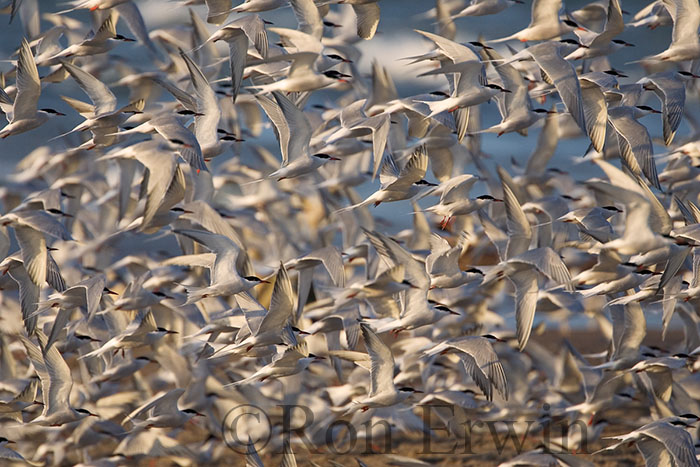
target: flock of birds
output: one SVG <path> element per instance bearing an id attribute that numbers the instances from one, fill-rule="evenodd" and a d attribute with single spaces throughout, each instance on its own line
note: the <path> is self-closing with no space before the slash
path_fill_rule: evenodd
<path id="1" fill-rule="evenodd" d="M 619 0 L 594 1 L 572 12 L 558 0 L 533 0 L 529 27 L 506 37 L 456 42 L 457 27 L 475 30 L 479 16 L 526 8 L 521 0 L 440 0 L 425 7 L 436 32 L 418 31 L 432 50 L 408 58 L 439 86 L 431 93 L 400 97 L 386 67 L 375 61 L 368 76 L 359 70 L 361 41 L 373 39 L 381 19 L 377 0 L 249 0 L 233 9 L 230 0 L 206 0 L 207 18 L 190 9 L 189 22 L 148 30 L 134 0 L 74 0 L 61 12 L 40 12 L 37 0 L 11 0 L 2 11 L 20 22 L 25 38 L 18 38 L 0 87 L 0 109 L 7 119 L 0 138 L 21 139 L 48 121 L 79 113 L 83 121 L 66 133 L 34 141 L 34 149 L 11 172 L 8 149 L 3 149 L 0 231 L 0 456 L 2 463 L 114 465 L 161 458 L 180 465 L 218 464 L 234 457 L 254 466 L 270 453 L 283 453 L 282 466 L 296 465 L 295 452 L 314 462 L 309 450 L 375 445 L 409 436 L 489 437 L 489 429 L 468 424 L 483 420 L 507 434 L 510 420 L 527 426 L 520 434 L 539 441 L 501 465 L 590 465 L 606 455 L 580 456 L 575 452 L 608 451 L 634 444 L 648 466 L 697 466 L 700 346 L 700 128 L 686 109 L 685 99 L 697 99 L 700 57 L 698 0 L 656 0 L 635 14 L 622 9 Z M 663 52 L 639 58 L 645 76 L 634 82 L 615 58 L 628 28 L 672 26 L 672 41 Z M 541 127 L 533 154 L 500 166 L 480 147 L 485 133 L 528 135 L 529 127 Z M 588 336 L 608 344 L 603 353 L 587 354 L 570 342 L 548 345 L 557 336 L 576 336 L 576 321 L 588 324 Z M 62 112 L 41 105 L 45 91 L 63 93 L 65 81 L 82 89 L 85 99 L 62 96 Z M 549 164 L 560 140 L 578 139 L 567 172 Z M 267 11 L 289 7 L 298 21 L 298 29 L 281 28 L 263 19 Z M 394 219 L 413 219 L 402 231 L 372 211 L 395 201 Z M 502 120 L 484 128 L 480 110 L 496 101 Z M 663 339 L 658 346 L 647 345 L 647 319 L 659 321 Z M 124 41 L 138 41 L 140 57 L 117 55 Z M 419 408 L 435 410 L 437 425 L 426 427 Z M 266 413 L 268 425 L 245 415 L 252 405 Z M 422 461 L 387 455 L 383 461 L 416 466 Z M 271 152 L 262 142 L 273 131 L 279 145 Z M 571 426 L 557 437 L 544 435 L 554 426 Z M 579 166 L 598 175 L 582 177 Z"/>

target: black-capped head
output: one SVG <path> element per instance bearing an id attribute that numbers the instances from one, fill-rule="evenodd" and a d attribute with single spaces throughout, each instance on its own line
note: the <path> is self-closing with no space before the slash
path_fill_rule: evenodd
<path id="1" fill-rule="evenodd" d="M 635 45 L 633 44 L 620 39 L 613 39 L 612 42 L 618 45 L 620 45 L 626 47 L 635 47 Z"/>
<path id="2" fill-rule="evenodd" d="M 485 274 L 480 269 L 476 268 L 469 268 L 465 270 L 465 272 L 472 273 L 474 273 L 479 274 L 483 276 Z"/>
<path id="3" fill-rule="evenodd" d="M 269 281 L 262 279 L 256 276 L 246 276 L 243 278 L 250 282 L 265 283 L 269 283 Z"/>
<path id="4" fill-rule="evenodd" d="M 649 106 L 645 105 L 638 105 L 635 107 L 643 111 L 658 114 L 663 113 Z"/>
<path id="5" fill-rule="evenodd" d="M 80 409 L 75 409 L 75 411 L 86 416 L 98 417 L 99 416 L 83 408 L 78 408 Z"/>
<path id="6" fill-rule="evenodd" d="M 333 53 L 334 54 L 327 54 L 326 57 L 335 60 L 345 63 L 353 63 L 352 61 L 341 56 L 337 54 Z"/>
<path id="7" fill-rule="evenodd" d="M 486 45 L 481 42 L 477 41 L 470 41 L 469 44 L 473 46 L 488 50 L 492 50 L 492 47 L 490 47 Z"/>
<path id="8" fill-rule="evenodd" d="M 328 70 L 322 73 L 329 78 L 337 80 L 337 81 L 346 83 L 348 78 L 352 78 L 350 77 L 352 76 L 341 73 L 336 70 Z"/>
<path id="9" fill-rule="evenodd" d="M 178 334 L 178 332 L 170 330 L 167 329 L 162 327 L 158 327 L 157 330 L 159 332 L 167 334 Z"/>
<path id="10" fill-rule="evenodd" d="M 437 184 L 431 183 L 424 179 L 422 179 L 414 183 L 414 185 L 423 186 L 437 186 Z"/>
<path id="11" fill-rule="evenodd" d="M 410 387 L 402 387 L 397 389 L 402 392 L 417 393 L 423 393 L 423 391 L 420 391 Z"/>
<path id="12" fill-rule="evenodd" d="M 337 158 L 325 153 L 318 153 L 311 155 L 314 157 L 321 159 L 331 161 L 329 160 L 337 161 L 341 159 Z"/>
<path id="13" fill-rule="evenodd" d="M 613 76 L 617 77 L 626 78 L 629 76 L 617 70 L 613 69 L 610 69 L 608 70 L 603 71 L 603 73 Z"/>
<path id="14" fill-rule="evenodd" d="M 130 42 L 135 42 L 135 39 L 124 36 L 120 34 L 116 34 L 114 37 L 114 39 L 121 41 Z"/>
<path id="15" fill-rule="evenodd" d="M 576 29 L 583 29 L 580 25 L 571 19 L 569 18 L 567 18 L 562 20 L 562 22 L 568 26 L 569 26 Z"/>
<path id="16" fill-rule="evenodd" d="M 65 116 L 65 114 L 54 109 L 50 108 L 43 108 L 39 110 L 41 111 L 51 115 L 61 116 Z"/>
<path id="17" fill-rule="evenodd" d="M 502 87 L 499 85 L 491 83 L 488 83 L 484 85 L 486 87 L 500 91 L 500 92 L 511 93 L 511 91 Z"/>
<path id="18" fill-rule="evenodd" d="M 622 213 L 623 211 L 623 210 L 618 208 L 618 207 L 612 205 L 608 205 L 606 206 L 602 206 L 602 209 L 609 210 L 607 211 L 612 211 L 618 213 Z"/>

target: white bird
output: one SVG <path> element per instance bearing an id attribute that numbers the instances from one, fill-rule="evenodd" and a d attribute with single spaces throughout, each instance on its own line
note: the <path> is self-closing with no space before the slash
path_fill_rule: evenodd
<path id="1" fill-rule="evenodd" d="M 607 18 L 604 29 L 601 33 L 592 35 L 587 31 L 581 34 L 578 34 L 581 41 L 581 46 L 563 58 L 567 60 L 589 59 L 602 56 L 607 56 L 615 51 L 625 47 L 633 46 L 634 45 L 622 40 L 613 39 L 618 35 L 624 31 L 624 25 L 621 8 L 618 0 L 609 0 L 607 11 Z M 574 33 L 580 33 L 577 29 Z"/>
<path id="2" fill-rule="evenodd" d="M 664 3 L 673 21 L 672 41 L 668 48 L 662 52 L 651 56 L 645 57 L 642 61 L 661 61 L 682 62 L 696 59 L 700 57 L 700 41 L 698 37 L 698 29 L 700 26 L 700 5 L 694 0 L 664 0 Z"/>
<path id="3" fill-rule="evenodd" d="M 460 270 L 458 262 L 462 252 L 462 246 L 458 245 L 451 247 L 447 240 L 434 233 L 431 237 L 431 252 L 426 259 L 426 267 L 427 271 L 430 275 L 430 288 L 451 288 L 458 287 L 467 283 L 481 280 L 484 275 L 478 268 L 470 268 L 464 271 Z"/>
<path id="4" fill-rule="evenodd" d="M 565 34 L 576 29 L 582 29 L 577 23 L 568 18 L 561 20 L 559 15 L 563 7 L 561 0 L 533 0 L 531 11 L 531 21 L 527 28 L 504 38 L 488 41 L 492 43 L 504 42 L 516 39 L 522 42 L 533 41 L 546 41 Z"/>
<path id="5" fill-rule="evenodd" d="M 685 92 L 686 80 L 692 78 L 698 78 L 699 76 L 687 71 L 679 71 L 675 72 L 656 73 L 638 80 L 638 83 L 642 84 L 645 90 L 649 90 L 655 93 L 662 103 L 663 127 L 663 132 L 664 142 L 667 146 L 671 144 L 682 119 L 685 103 Z"/>
<path id="6" fill-rule="evenodd" d="M 175 233 L 186 236 L 200 243 L 210 250 L 215 256 L 215 260 L 210 266 L 210 286 L 203 287 L 187 286 L 187 300 L 184 306 L 208 297 L 217 297 L 223 295 L 233 295 L 245 292 L 259 284 L 269 282 L 254 276 L 241 276 L 238 271 L 241 266 L 238 262 L 244 259 L 240 252 L 240 247 L 230 238 L 204 231 L 192 230 L 176 230 Z"/>
<path id="7" fill-rule="evenodd" d="M 507 401 L 508 397 L 508 384 L 504 369 L 492 345 L 493 341 L 499 342 L 503 341 L 491 335 L 482 336 L 467 336 L 450 339 L 435 346 L 425 351 L 424 355 L 429 356 L 447 353 L 451 350 L 456 350 L 467 372 L 486 396 L 488 401 L 492 401 L 494 387 Z"/>
<path id="8" fill-rule="evenodd" d="M 224 386 L 229 387 L 252 383 L 258 381 L 262 382 L 269 378 L 278 378 L 295 375 L 307 369 L 312 362 L 317 361 L 323 358 L 309 353 L 306 341 L 303 341 L 295 346 L 289 347 L 282 352 L 275 354 L 269 364 L 260 368 L 251 375 L 247 377 Z"/>
<path id="9" fill-rule="evenodd" d="M 223 355 L 229 352 L 235 352 L 243 348 L 247 353 L 255 347 L 283 344 L 296 345 L 296 338 L 291 331 L 304 332 L 288 324 L 294 313 L 295 298 L 291 283 L 286 269 L 283 264 L 280 264 L 275 280 L 268 310 L 248 295 L 244 294 L 236 298 L 238 304 L 242 307 L 254 307 L 244 313 L 247 325 L 247 333 L 239 331 L 236 344 L 224 350 Z"/>
<path id="10" fill-rule="evenodd" d="M 334 70 L 327 70 L 320 73 L 315 71 L 315 64 L 320 55 L 312 52 L 300 52 L 292 54 L 281 55 L 274 57 L 269 57 L 262 62 L 267 63 L 274 61 L 291 61 L 292 63 L 286 78 L 267 84 L 254 85 L 249 87 L 257 90 L 257 93 L 267 93 L 275 91 L 279 91 L 288 93 L 295 92 L 313 91 L 327 87 L 337 83 L 347 83 L 350 76 Z"/>
<path id="11" fill-rule="evenodd" d="M 97 349 L 81 356 L 80 359 L 87 359 L 101 356 L 110 352 L 116 353 L 121 350 L 123 354 L 125 349 L 130 349 L 152 345 L 170 334 L 177 334 L 177 332 L 166 329 L 162 327 L 158 327 L 151 311 L 144 312 L 140 312 L 130 324 L 119 334 L 113 337 Z M 56 348 L 53 345 L 51 349 Z"/>
<path id="12" fill-rule="evenodd" d="M 404 166 L 400 171 L 392 155 L 386 155 L 384 161 L 380 175 L 381 188 L 361 202 L 341 209 L 336 212 L 344 212 L 372 204 L 376 207 L 383 202 L 390 202 L 408 199 L 418 194 L 427 186 L 437 186 L 424 179 L 428 164 L 428 155 L 426 149 L 421 146 L 413 152 Z"/>
<path id="13" fill-rule="evenodd" d="M 658 420 L 647 424 L 627 434 L 609 437 L 618 441 L 618 442 L 597 452 L 612 450 L 624 444 L 634 442 L 645 459 L 646 465 L 661 465 L 662 463 L 672 465 L 696 466 L 700 465 L 696 457 L 692 437 L 685 429 L 689 424 L 679 417 L 672 417 L 672 420 Z"/>
<path id="14" fill-rule="evenodd" d="M 524 0 L 471 0 L 467 6 L 457 13 L 452 16 L 453 19 L 469 16 L 480 16 L 497 14 L 515 4 L 524 4 Z"/>
<path id="15" fill-rule="evenodd" d="M 61 223 L 45 211 L 31 210 L 29 211 L 11 211 L 0 218 L 0 225 L 12 227 L 21 250 L 22 260 L 32 282 L 38 286 L 42 286 L 46 280 L 50 264 L 47 247 L 46 236 L 66 241 L 72 240 L 71 235 Z"/>
<path id="16" fill-rule="evenodd" d="M 44 408 L 41 415 L 32 420 L 32 423 L 50 426 L 59 426 L 80 420 L 88 416 L 98 416 L 83 408 L 75 409 L 70 405 L 70 398 L 73 385 L 73 380 L 70 369 L 56 347 L 46 348 L 47 338 L 38 328 L 35 333 L 39 342 L 39 347 L 23 335 L 19 335 L 35 370 L 41 381 Z"/>
<path id="17" fill-rule="evenodd" d="M 19 50 L 17 63 L 16 84 L 17 94 L 13 103 L 4 91 L 0 92 L 0 107 L 8 119 L 8 124 L 0 130 L 0 138 L 4 138 L 34 129 L 46 123 L 51 115 L 66 115 L 50 108 L 36 110 L 41 91 L 41 84 L 37 68 L 28 42 L 24 38 Z"/>
<path id="18" fill-rule="evenodd" d="M 288 99 L 279 93 L 273 93 L 281 114 L 276 118 L 272 119 L 278 130 L 278 135 L 286 134 L 288 139 L 280 137 L 280 145 L 286 144 L 286 151 L 282 151 L 283 157 L 282 167 L 268 175 L 269 178 L 275 178 L 279 181 L 285 179 L 298 177 L 312 173 L 320 167 L 330 161 L 339 161 L 340 159 L 324 153 L 310 154 L 309 147 L 311 137 L 313 132 L 307 118 L 301 110 Z M 283 158 L 286 153 L 287 159 Z"/>
<path id="19" fill-rule="evenodd" d="M 150 427 L 173 428 L 180 427 L 186 423 L 194 416 L 204 416 L 193 409 L 180 410 L 178 407 L 178 401 L 185 392 L 185 388 L 176 388 L 164 393 L 158 394 L 149 400 L 126 416 L 122 423 L 130 421 L 137 427 L 152 428 Z M 144 421 L 138 418 L 145 416 Z"/>
<path id="20" fill-rule="evenodd" d="M 370 377 L 370 389 L 366 398 L 356 400 L 346 413 L 352 413 L 358 410 L 365 412 L 371 408 L 388 407 L 402 403 L 415 393 L 423 393 L 412 388 L 406 387 L 397 389 L 394 383 L 394 370 L 395 362 L 391 351 L 367 324 L 361 323 L 360 325 L 366 348 L 371 360 Z"/>
<path id="21" fill-rule="evenodd" d="M 76 132 L 90 130 L 93 135 L 93 139 L 80 146 L 87 149 L 93 149 L 98 146 L 108 146 L 114 144 L 116 137 L 114 133 L 118 132 L 118 127 L 124 123 L 130 114 L 139 114 L 143 109 L 144 101 L 140 100 L 129 104 L 124 107 L 117 109 L 117 99 L 107 86 L 95 77 L 80 68 L 65 60 L 60 59 L 61 65 L 73 78 L 94 104 L 90 110 L 80 112 L 86 117 L 84 121 L 71 130 L 54 138 L 57 139 Z"/>

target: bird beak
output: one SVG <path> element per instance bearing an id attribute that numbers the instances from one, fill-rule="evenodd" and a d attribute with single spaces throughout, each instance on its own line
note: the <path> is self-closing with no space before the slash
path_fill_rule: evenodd
<path id="1" fill-rule="evenodd" d="M 263 283 L 270 284 L 270 281 L 266 280 L 262 280 L 259 282 Z"/>
<path id="2" fill-rule="evenodd" d="M 167 333 L 165 334 L 178 334 L 178 332 L 176 331 L 168 330 L 164 331 Z"/>
<path id="3" fill-rule="evenodd" d="M 623 45 L 626 47 L 635 47 L 635 44 L 629 43 L 627 42 Z"/>
<path id="4" fill-rule="evenodd" d="M 56 114 L 54 115 L 61 116 L 65 116 L 67 115 L 61 112 L 56 112 Z"/>
<path id="5" fill-rule="evenodd" d="M 310 333 L 302 330 L 298 330 L 298 334 L 301 335 L 311 335 Z"/>
<path id="6" fill-rule="evenodd" d="M 336 157 L 330 156 L 329 155 L 330 160 L 336 161 L 340 161 L 341 159 Z"/>
<path id="7" fill-rule="evenodd" d="M 505 202 L 501 199 L 494 199 L 494 202 Z"/>
<path id="8" fill-rule="evenodd" d="M 117 295 L 119 294 L 109 289 L 105 288 L 105 292 L 110 295 Z"/>
<path id="9" fill-rule="evenodd" d="M 453 310 L 449 310 L 448 312 L 453 315 L 455 315 L 459 316 L 461 314 Z"/>

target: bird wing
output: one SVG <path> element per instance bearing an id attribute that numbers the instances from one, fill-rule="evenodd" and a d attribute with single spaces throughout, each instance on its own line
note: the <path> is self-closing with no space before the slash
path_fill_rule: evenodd
<path id="1" fill-rule="evenodd" d="M 516 330 L 520 352 L 525 348 L 531 332 L 535 314 L 538 294 L 537 272 L 532 268 L 524 268 L 508 276 L 515 286 Z"/>
<path id="2" fill-rule="evenodd" d="M 507 400 L 508 396 L 508 390 L 505 372 L 499 358 L 488 339 L 470 336 L 466 338 L 456 339 L 450 342 L 451 346 L 470 358 L 467 359 L 460 355 L 467 371 L 469 372 L 482 390 L 487 396 L 489 400 L 492 400 L 492 387 L 495 387 Z"/>
<path id="3" fill-rule="evenodd" d="M 48 398 L 49 408 L 64 408 L 69 407 L 69 399 L 73 384 L 70 368 L 68 366 L 55 345 L 53 345 L 46 350 L 47 338 L 42 332 L 37 331 L 37 335 L 42 351 L 43 358 L 49 378 L 48 393 Z M 50 409 L 47 414 L 51 413 Z"/>
<path id="4" fill-rule="evenodd" d="M 674 25 L 672 35 L 672 42 L 670 46 L 684 44 L 698 44 L 698 28 L 700 25 L 700 5 L 694 0 L 664 0 L 664 3 L 672 17 Z"/>
<path id="5" fill-rule="evenodd" d="M 328 246 L 315 251 L 303 257 L 320 261 L 328 273 L 336 287 L 344 287 L 345 279 L 344 265 L 342 256 L 339 250 L 333 246 Z"/>
<path id="6" fill-rule="evenodd" d="M 323 34 L 323 23 L 318 9 L 313 0 L 290 0 L 290 4 L 298 22 L 298 29 L 303 32 L 308 34 L 320 40 Z"/>
<path id="7" fill-rule="evenodd" d="M 23 39 L 19 52 L 19 56 L 17 64 L 16 82 L 17 94 L 14 102 L 13 109 L 12 121 L 35 118 L 37 109 L 37 105 L 41 92 L 41 86 L 38 72 L 30 47 L 26 39 Z"/>
<path id="8" fill-rule="evenodd" d="M 226 40 L 229 47 L 229 60 L 232 85 L 232 91 L 234 102 L 239 92 L 242 81 L 246 63 L 249 40 L 245 33 L 242 29 L 233 28 L 236 32 L 232 33 Z"/>
<path id="9" fill-rule="evenodd" d="M 48 252 L 45 238 L 43 234 L 31 227 L 20 225 L 14 227 L 16 239 L 21 250 L 24 266 L 33 283 L 40 287 L 44 284 L 46 280 L 47 270 Z"/>
<path id="10" fill-rule="evenodd" d="M 609 0 L 606 23 L 603 31 L 595 37 L 588 47 L 597 47 L 599 43 L 601 46 L 610 42 L 615 37 L 624 31 L 624 22 L 620 5 L 618 0 Z"/>
<path id="11" fill-rule="evenodd" d="M 394 376 L 394 368 L 395 362 L 391 350 L 386 346 L 372 329 L 367 324 L 361 323 L 361 330 L 371 362 L 371 370 L 370 368 L 371 382 L 369 396 L 395 388 L 393 380 Z"/>
<path id="12" fill-rule="evenodd" d="M 428 157 L 427 152 L 424 146 L 419 146 L 413 153 L 404 167 L 400 171 L 396 180 L 385 188 L 392 190 L 402 191 L 407 190 L 410 186 L 419 181 L 422 180 L 426 172 L 428 164 Z"/>
<path id="13" fill-rule="evenodd" d="M 277 104 L 276 100 L 262 94 L 257 94 L 254 96 L 272 123 L 275 131 L 275 135 L 279 143 L 282 157 L 282 166 L 287 165 L 289 161 L 290 130 L 280 106 Z M 280 95 L 283 100 L 287 98 L 281 95 Z"/>
<path id="14" fill-rule="evenodd" d="M 414 30 L 435 43 L 442 53 L 455 63 L 464 62 L 470 60 L 480 60 L 479 55 L 470 48 L 465 45 L 455 42 L 439 35 L 419 30 Z"/>
<path id="15" fill-rule="evenodd" d="M 529 265 L 535 268 L 550 279 L 561 285 L 565 285 L 571 291 L 571 276 L 566 266 L 559 255 L 551 247 L 542 247 L 530 250 L 508 260 L 511 263 L 515 262 Z"/>
<path id="16" fill-rule="evenodd" d="M 677 79 L 660 78 L 656 79 L 652 78 L 651 80 L 654 85 L 654 93 L 658 96 L 662 103 L 663 121 L 663 131 L 664 141 L 667 146 L 670 145 L 681 122 L 683 115 L 685 100 L 685 85 L 681 80 Z"/>
<path id="17" fill-rule="evenodd" d="M 436 233 L 433 233 L 430 238 L 431 252 L 426 259 L 426 269 L 431 274 L 455 275 L 460 273 L 458 262 L 461 252 L 461 247 L 451 247 L 447 240 Z"/>
<path id="18" fill-rule="evenodd" d="M 182 388 L 177 388 L 164 393 L 160 393 L 151 398 L 128 415 L 125 420 L 131 420 L 145 414 L 150 410 L 153 409 L 153 416 L 172 413 L 172 409 L 168 410 L 165 408 L 174 406 L 177 410 L 177 402 L 186 390 Z"/>
<path id="19" fill-rule="evenodd" d="M 262 321 L 259 328 L 254 334 L 257 335 L 262 333 L 281 329 L 291 316 L 295 308 L 295 298 L 290 279 L 286 269 L 282 263 L 281 263 L 275 279 L 269 310 Z"/>
<path id="20" fill-rule="evenodd" d="M 504 194 L 503 198 L 506 212 L 508 240 L 506 251 L 506 257 L 507 259 L 520 254 L 528 250 L 532 236 L 532 230 L 528 220 L 517 198 L 505 178 L 501 176 L 502 186 Z M 504 171 L 499 166 L 499 174 Z"/>
<path id="21" fill-rule="evenodd" d="M 592 83 L 583 81 L 585 84 L 580 87 L 581 92 L 582 106 L 587 133 L 592 143 L 593 147 L 597 152 L 602 153 L 605 142 L 608 117 L 607 106 L 604 94 L 600 87 Z"/>
<path id="22" fill-rule="evenodd" d="M 33 282 L 26 270 L 22 262 L 15 262 L 15 264 L 7 270 L 12 279 L 18 284 L 19 292 L 19 297 L 21 312 L 25 328 L 30 335 L 35 331 L 37 324 L 38 317 L 34 316 L 30 318 L 37 310 L 40 297 L 40 287 Z"/>
<path id="23" fill-rule="evenodd" d="M 384 262 L 389 267 L 404 266 L 406 278 L 413 286 L 423 289 L 428 289 L 430 282 L 430 278 L 425 269 L 424 263 L 418 261 L 407 251 L 392 239 L 380 233 L 363 230 L 377 251 Z"/>
<path id="24" fill-rule="evenodd" d="M 652 423 L 645 428 L 640 430 L 640 432 L 662 443 L 667 450 L 671 453 L 677 465 L 698 466 L 699 465 L 695 455 L 695 450 L 692 437 L 686 430 L 666 423 Z"/>
<path id="25" fill-rule="evenodd" d="M 539 66 L 547 75 L 550 78 L 558 92 L 563 103 L 574 120 L 584 133 L 587 133 L 586 126 L 586 121 L 582 104 L 580 83 L 574 65 L 562 57 L 560 53 L 560 44 L 555 42 L 546 42 L 526 49 L 535 60 Z"/>
<path id="26" fill-rule="evenodd" d="M 531 18 L 530 27 L 536 24 L 555 24 L 559 22 L 559 13 L 562 8 L 562 0 L 534 0 L 531 7 Z"/>
<path id="27" fill-rule="evenodd" d="M 18 335 L 23 344 L 34 369 L 40 379 L 42 388 L 42 394 L 44 405 L 44 413 L 48 408 L 49 386 L 49 376 L 41 349 L 29 339 L 22 334 Z M 42 333 L 41 329 L 35 332 Z"/>
<path id="28" fill-rule="evenodd" d="M 221 235 L 199 230 L 177 229 L 174 232 L 188 237 L 200 243 L 215 253 L 216 258 L 211 269 L 211 283 L 229 282 L 241 278 L 236 268 L 237 259 L 240 253 L 240 248 L 228 237 Z"/>
<path id="29" fill-rule="evenodd" d="M 65 60 L 60 61 L 65 70 L 71 75 L 81 88 L 88 96 L 95 106 L 95 115 L 98 116 L 108 114 L 116 110 L 117 100 L 114 95 L 106 85 L 89 73 L 86 72 L 80 68 Z"/>
<path id="30" fill-rule="evenodd" d="M 469 197 L 470 192 L 475 183 L 480 179 L 471 174 L 463 174 L 451 178 L 441 184 L 441 189 L 442 193 L 439 201 L 444 204 L 463 200 Z"/>
<path id="31" fill-rule="evenodd" d="M 312 129 L 306 116 L 300 109 L 280 93 L 276 92 L 273 94 L 281 111 L 289 131 L 288 158 L 291 161 L 304 157 L 308 157 L 309 148 L 309 144 L 312 134 Z"/>
<path id="32" fill-rule="evenodd" d="M 645 126 L 635 120 L 630 114 L 619 107 L 609 110 L 609 120 L 613 127 L 617 133 L 620 146 L 620 150 L 624 160 L 632 171 L 640 170 L 655 187 L 661 189 L 656 166 L 653 157 L 653 150 L 651 138 Z"/>
<path id="33" fill-rule="evenodd" d="M 357 18 L 357 33 L 359 37 L 368 40 L 373 38 L 376 32 L 380 19 L 380 6 L 376 3 L 355 4 L 351 4 Z"/>
<path id="34" fill-rule="evenodd" d="M 189 56 L 182 51 L 179 52 L 188 69 L 194 88 L 196 99 L 196 112 L 204 115 L 195 115 L 195 135 L 201 147 L 211 147 L 218 144 L 218 135 L 217 131 L 221 115 L 216 95 L 201 70 L 192 60 Z"/>

